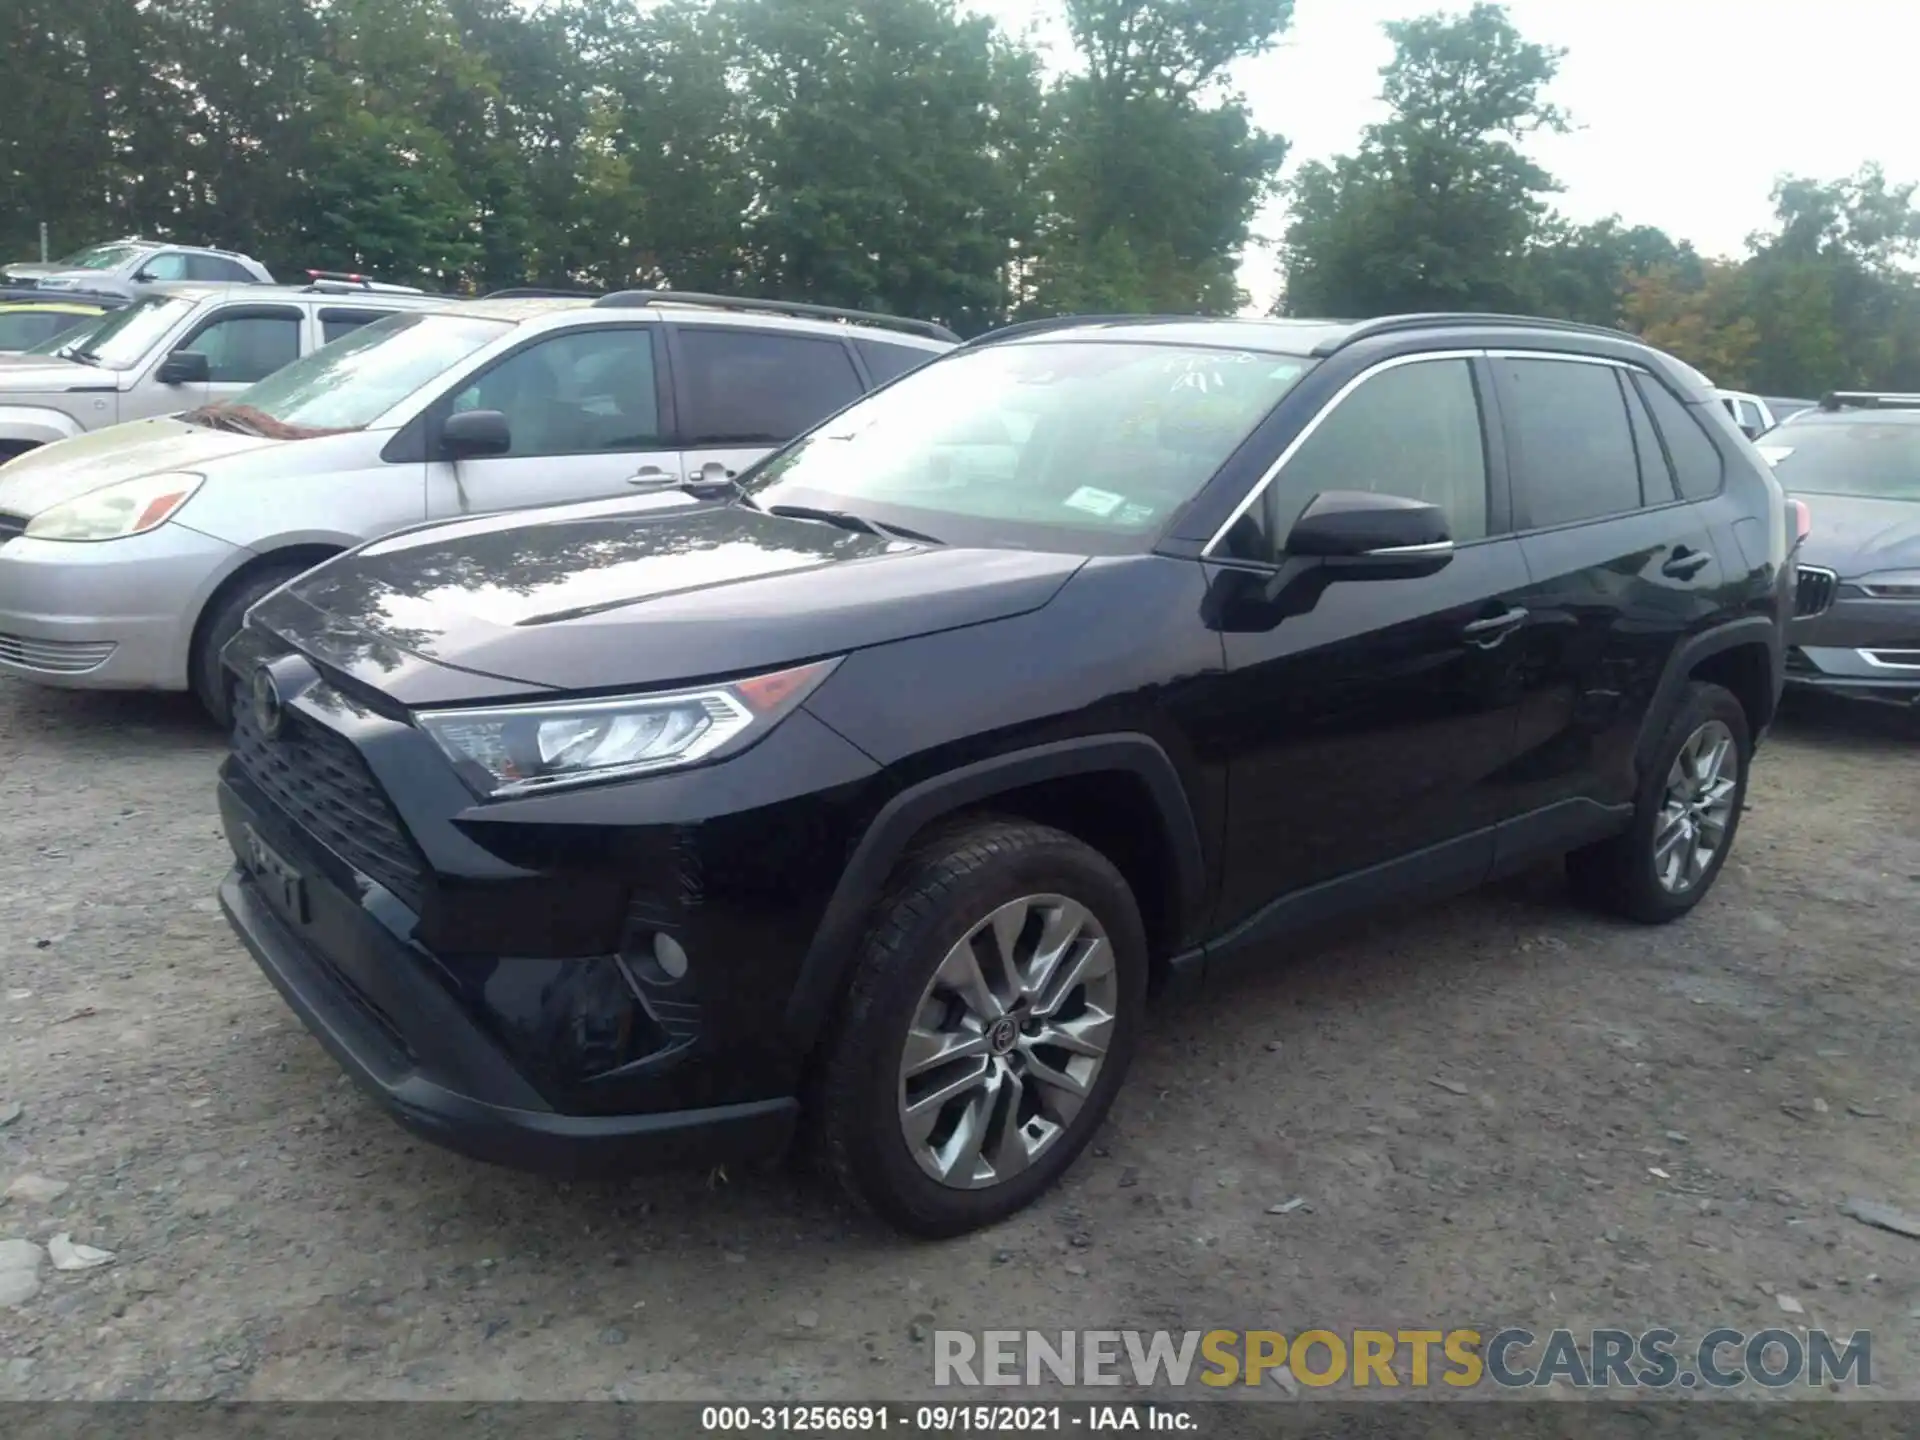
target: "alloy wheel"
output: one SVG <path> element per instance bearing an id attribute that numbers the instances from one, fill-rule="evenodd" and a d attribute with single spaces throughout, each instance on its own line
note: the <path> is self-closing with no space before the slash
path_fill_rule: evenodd
<path id="1" fill-rule="evenodd" d="M 1108 936 L 1088 908 L 1065 896 L 1044 893 L 1007 901 L 981 920 L 949 951 L 924 990 L 905 1040 L 899 1068 L 898 1105 L 902 1133 L 921 1170 L 939 1183 L 960 1189 L 990 1188 L 1027 1169 L 1067 1134 L 1096 1083 L 1114 1034 L 1120 981 Z"/>
<path id="2" fill-rule="evenodd" d="M 1738 786 L 1740 758 L 1731 729 L 1721 720 L 1709 720 L 1693 732 L 1681 747 L 1670 770 L 1655 833 L 1652 862 L 1661 887 L 1672 894 L 1684 894 L 1699 884 L 1726 842 Z"/>

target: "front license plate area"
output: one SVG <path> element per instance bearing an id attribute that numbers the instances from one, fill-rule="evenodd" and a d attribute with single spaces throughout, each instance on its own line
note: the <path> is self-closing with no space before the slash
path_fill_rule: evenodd
<path id="1" fill-rule="evenodd" d="M 247 825 L 244 829 L 244 863 L 257 884 L 269 897 L 273 904 L 291 919 L 304 924 L 309 918 L 304 880 L 299 870 L 281 856 L 264 841 L 253 827 Z"/>

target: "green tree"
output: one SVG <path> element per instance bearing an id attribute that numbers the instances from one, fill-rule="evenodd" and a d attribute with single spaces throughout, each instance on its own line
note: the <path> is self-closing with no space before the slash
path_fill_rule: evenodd
<path id="1" fill-rule="evenodd" d="M 1500 310 L 1530 308 L 1536 286 L 1527 264 L 1549 215 L 1546 199 L 1558 186 L 1520 147 L 1535 132 L 1563 130 L 1567 121 L 1544 95 L 1558 68 L 1561 52 L 1523 39 L 1502 6 L 1482 3 L 1461 15 L 1434 15 L 1386 25 L 1396 53 L 1381 75 L 1390 118 L 1367 129 L 1355 154 L 1304 166 L 1291 186 L 1292 218 L 1284 239 L 1285 291 L 1282 307 L 1287 313 L 1357 315 L 1440 309 Z"/>
<path id="2" fill-rule="evenodd" d="M 1286 151 L 1285 141 L 1254 126 L 1244 99 L 1228 88 L 1227 69 L 1234 61 L 1269 50 L 1292 20 L 1292 0 L 1066 0 L 1066 11 L 1085 72 L 1064 78 L 1049 97 L 1047 126 L 1052 150 L 1038 177 L 1048 204 L 1022 307 L 1027 313 L 1165 311 L 1231 312 L 1245 302 L 1235 275 L 1255 211 L 1270 193 Z"/>

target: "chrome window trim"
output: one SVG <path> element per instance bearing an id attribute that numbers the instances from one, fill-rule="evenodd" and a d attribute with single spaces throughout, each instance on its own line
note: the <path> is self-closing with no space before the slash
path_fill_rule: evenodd
<path id="1" fill-rule="evenodd" d="M 1215 556 L 1214 552 L 1231 530 L 1260 499 L 1272 482 L 1325 421 L 1351 394 L 1376 375 L 1417 363 L 1452 360 L 1473 360 L 1487 354 L 1485 350 L 1477 349 L 1432 351 L 1388 357 L 1360 372 L 1339 389 L 1285 448 L 1218 528 L 1201 552 L 1201 559 L 1232 558 Z"/>

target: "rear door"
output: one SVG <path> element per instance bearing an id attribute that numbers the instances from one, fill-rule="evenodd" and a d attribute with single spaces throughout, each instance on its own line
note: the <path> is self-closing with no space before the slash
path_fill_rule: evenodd
<path id="1" fill-rule="evenodd" d="M 568 328 L 537 335 L 443 397 L 428 419 L 429 455 L 440 454 L 434 436 L 448 414 L 469 410 L 497 410 L 507 417 L 512 447 L 503 455 L 429 462 L 429 505 L 432 516 L 454 516 L 607 497 L 678 483 L 682 458 L 667 436 L 670 407 L 658 323 L 630 323 Z"/>
<path id="2" fill-rule="evenodd" d="M 689 480 L 710 483 L 735 476 L 768 453 L 860 397 L 864 388 L 846 341 L 833 336 L 742 326 L 668 325 L 684 476 Z"/>
<path id="3" fill-rule="evenodd" d="M 1515 518 L 1532 581 L 1521 602 L 1531 617 L 1521 638 L 1526 689 L 1513 784 L 1541 833 L 1514 835 L 1515 852 L 1557 840 L 1576 843 L 1633 800 L 1635 743 L 1666 662 L 1683 639 L 1715 617 L 1723 573 L 1704 509 L 1681 492 L 1667 446 L 1653 424 L 1647 401 L 1650 391 L 1679 404 L 1653 375 L 1602 359 L 1526 352 L 1491 358 L 1512 475 Z"/>

